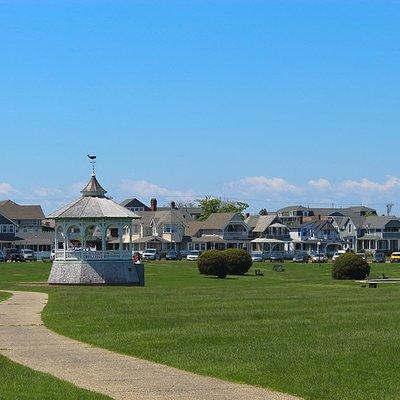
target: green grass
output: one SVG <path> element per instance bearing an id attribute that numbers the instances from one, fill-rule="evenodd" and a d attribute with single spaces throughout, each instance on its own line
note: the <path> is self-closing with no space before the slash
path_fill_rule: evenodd
<path id="1" fill-rule="evenodd" d="M 49 375 L 35 371 L 12 362 L 0 355 L 0 400 L 37 400 L 105 400 L 110 398 L 108 397 L 93 393 L 89 391 L 78 388 L 68 383 L 55 378 Z M 7 280 L 12 281 L 14 275 L 13 271 L 14 267 L 5 274 L 5 264 L 0 264 L 0 278 L 8 276 Z M 0 292 L 0 302 L 10 297 L 9 293 Z M 36 274 L 32 274 L 32 278 L 37 277 Z M 3 286 L 6 283 L 2 281 Z"/>
<path id="2" fill-rule="evenodd" d="M 330 277 L 330 265 L 306 265 L 286 264 L 286 272 L 272 272 L 272 264 L 258 264 L 265 272 L 265 277 L 243 276 L 223 280 L 199 276 L 194 264 L 184 262 L 160 262 L 146 264 L 146 287 L 31 287 L 34 290 L 50 292 L 50 301 L 44 313 L 45 324 L 59 333 L 112 350 L 167 364 L 182 369 L 229 380 L 267 387 L 299 395 L 308 399 L 328 400 L 363 399 L 398 399 L 400 391 L 400 365 L 398 361 L 400 342 L 398 331 L 400 324 L 400 285 L 383 285 L 375 289 L 362 288 L 353 282 L 335 281 Z M 14 265 L 0 268 L 0 287 L 15 287 L 15 281 L 46 280 L 49 266 L 40 264 Z M 383 272 L 392 277 L 400 277 L 400 267 L 386 264 L 372 266 L 372 275 Z"/>

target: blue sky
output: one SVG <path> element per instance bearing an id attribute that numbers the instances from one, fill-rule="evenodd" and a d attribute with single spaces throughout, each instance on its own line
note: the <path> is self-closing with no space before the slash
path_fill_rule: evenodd
<path id="1" fill-rule="evenodd" d="M 289 203 L 314 204 L 370 204 L 380 209 L 388 202 L 397 203 L 400 194 L 399 137 L 400 81 L 400 2 L 381 1 L 112 1 L 41 1 L 0 1 L 0 147 L 0 198 L 11 198 L 22 203 L 41 203 L 47 211 L 76 196 L 91 173 L 85 154 L 94 152 L 98 157 L 97 169 L 99 179 L 116 200 L 134 196 L 147 201 L 153 194 L 162 203 L 208 195 L 249 201 L 254 211 L 264 207 L 270 210 Z"/>

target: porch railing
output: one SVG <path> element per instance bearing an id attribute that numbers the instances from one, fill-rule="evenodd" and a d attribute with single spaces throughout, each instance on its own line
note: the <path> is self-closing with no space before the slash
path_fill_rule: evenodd
<path id="1" fill-rule="evenodd" d="M 106 250 L 104 251 L 100 250 L 92 251 L 70 250 L 59 250 L 55 252 L 55 260 L 82 260 L 105 259 L 128 259 L 132 258 L 132 252 L 128 250 Z"/>

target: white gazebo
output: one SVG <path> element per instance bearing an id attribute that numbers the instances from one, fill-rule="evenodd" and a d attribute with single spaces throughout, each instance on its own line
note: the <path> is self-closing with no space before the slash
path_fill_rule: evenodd
<path id="1" fill-rule="evenodd" d="M 81 197 L 47 216 L 47 219 L 55 219 L 55 255 L 49 279 L 49 284 L 121 284 L 144 285 L 144 272 L 142 264 L 132 263 L 132 244 L 131 235 L 132 221 L 141 217 L 106 197 L 106 190 L 101 186 L 93 172 L 90 180 L 86 186 L 81 192 Z"/>

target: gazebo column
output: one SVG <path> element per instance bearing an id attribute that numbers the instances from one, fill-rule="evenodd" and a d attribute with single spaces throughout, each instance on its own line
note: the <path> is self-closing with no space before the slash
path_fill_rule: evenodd
<path id="1" fill-rule="evenodd" d="M 63 223 L 63 232 L 64 244 L 63 246 L 64 260 L 66 260 L 66 256 L 68 243 L 68 233 L 67 228 L 65 223 Z"/>
<path id="2" fill-rule="evenodd" d="M 121 225 L 121 223 L 119 223 L 118 226 L 118 230 L 119 248 L 119 258 L 122 258 L 122 253 L 123 237 L 122 238 L 123 233 L 123 229 Z"/>
<path id="3" fill-rule="evenodd" d="M 106 233 L 107 233 L 106 229 L 106 225 L 104 224 L 103 223 L 101 227 L 101 231 L 102 249 L 102 257 L 104 260 L 106 253 Z"/>
<path id="4" fill-rule="evenodd" d="M 132 252 L 132 226 L 130 226 L 129 228 L 128 226 L 129 238 L 129 249 L 131 255 Z"/>
<path id="5" fill-rule="evenodd" d="M 85 259 L 84 258 L 84 254 L 85 240 L 85 235 L 86 225 L 84 222 L 80 222 L 82 223 L 79 223 L 80 236 L 81 248 L 81 260 Z"/>

